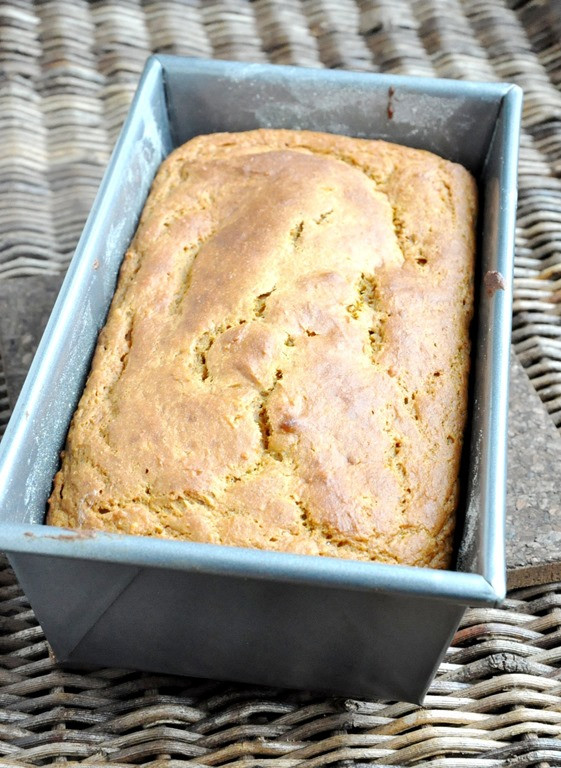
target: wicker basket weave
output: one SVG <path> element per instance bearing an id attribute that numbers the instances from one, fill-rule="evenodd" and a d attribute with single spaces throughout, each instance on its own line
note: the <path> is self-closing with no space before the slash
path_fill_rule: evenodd
<path id="1" fill-rule="evenodd" d="M 514 336 L 516 351 L 557 425 L 561 427 L 561 7 L 559 0 L 172 0 L 156 1 L 15 0 L 0 7 L 0 279 L 62 272 L 66 268 L 149 51 L 199 56 L 482 80 L 502 79 L 516 82 L 525 89 L 515 281 Z M 503 608 L 470 610 L 451 646 L 424 706 L 334 699 L 321 696 L 111 670 L 83 673 L 59 670 L 42 633 L 8 566 L 0 565 L 0 766 L 64 764 L 170 766 L 226 766 L 240 768 L 348 765 L 517 768 L 561 765 L 561 583 L 512 593 Z M 0 431 L 7 421 L 9 405 L 0 363 Z"/>

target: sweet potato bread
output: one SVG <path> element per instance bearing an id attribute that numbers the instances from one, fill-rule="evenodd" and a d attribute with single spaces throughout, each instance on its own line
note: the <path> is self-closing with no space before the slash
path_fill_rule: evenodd
<path id="1" fill-rule="evenodd" d="M 105 328 L 100 335 L 87 385 L 73 419 L 51 498 L 47 522 L 55 525 L 431 567 L 448 567 L 458 492 L 458 473 L 466 413 L 476 211 L 476 184 L 465 169 L 426 152 L 382 142 L 289 130 L 259 130 L 243 133 L 199 136 L 173 152 L 160 168 L 124 262 Z"/>

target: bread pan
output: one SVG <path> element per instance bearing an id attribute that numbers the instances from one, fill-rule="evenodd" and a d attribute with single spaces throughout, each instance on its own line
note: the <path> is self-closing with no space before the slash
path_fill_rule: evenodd
<path id="1" fill-rule="evenodd" d="M 330 691 L 346 695 L 421 701 L 467 605 L 497 604 L 505 593 L 504 522 L 509 350 L 518 143 L 521 108 L 521 90 L 508 84 L 482 84 L 157 56 L 149 59 L 135 98 L 0 449 L 0 547 L 5 550 L 59 661 L 77 665 L 108 665 L 279 686 Z M 96 339 L 109 307 L 121 259 L 134 231 L 155 171 L 170 149 L 199 133 L 252 129 L 259 126 L 307 129 L 386 139 L 430 150 L 468 167 L 479 180 L 481 204 L 473 383 L 470 406 L 470 436 L 465 449 L 469 457 L 459 524 L 463 533 L 454 570 L 442 571 L 102 533 L 75 532 L 44 526 L 46 503 L 70 420 L 85 381 Z M 496 291 L 483 279 L 490 270 L 504 276 Z"/>

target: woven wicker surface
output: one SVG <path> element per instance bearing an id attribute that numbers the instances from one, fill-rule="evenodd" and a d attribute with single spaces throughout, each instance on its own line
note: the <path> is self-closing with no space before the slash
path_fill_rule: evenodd
<path id="1" fill-rule="evenodd" d="M 557 425 L 561 426 L 561 7 L 559 0 L 200 0 L 102 2 L 13 0 L 0 8 L 0 279 L 61 272 L 66 268 L 149 51 L 160 51 L 189 55 L 473 79 L 515 81 L 525 89 L 524 131 L 522 139 L 515 285 L 514 338 L 519 355 Z M 332 765 L 501 766 L 561 766 L 561 583 L 514 593 L 501 609 L 469 611 L 423 707 L 333 699 L 318 695 L 268 690 L 110 670 L 84 674 L 58 670 L 29 607 L 8 567 L 0 564 L 0 765 L 41 765 L 59 761 L 98 764 L 273 766 L 277 768 Z M 9 406 L 0 363 L 0 431 L 8 418 Z"/>
<path id="2" fill-rule="evenodd" d="M 152 51 L 201 56 L 471 79 L 515 81 L 525 89 L 525 104 L 521 157 L 514 316 L 514 339 L 517 352 L 557 425 L 561 426 L 561 73 L 561 0 L 253 0 L 162 0 L 45 1 L 15 0 L 0 7 L 0 279 L 31 274 L 63 271 L 68 263 L 129 104 L 147 55 Z M 0 428 L 6 422 L 8 406 L 0 375 Z"/>
<path id="3" fill-rule="evenodd" d="M 231 768 L 277 768 L 374 765 L 450 767 L 547 766 L 561 764 L 561 684 L 560 677 L 561 583 L 513 593 L 502 608 L 470 610 L 459 630 L 422 707 L 400 703 L 386 704 L 196 680 L 109 670 L 84 674 L 58 669 L 32 613 L 9 568 L 0 571 L 0 765 L 47 765 L 56 759 L 107 765 L 227 766 Z"/>

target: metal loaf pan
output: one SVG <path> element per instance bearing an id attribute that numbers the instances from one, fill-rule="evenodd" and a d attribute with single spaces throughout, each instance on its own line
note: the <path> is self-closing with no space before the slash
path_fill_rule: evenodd
<path id="1" fill-rule="evenodd" d="M 508 84 L 483 84 L 185 59 L 158 55 L 150 59 L 40 346 L 0 448 L 0 546 L 6 552 L 59 660 L 79 665 L 108 665 L 299 688 L 325 690 L 355 696 L 421 701 L 467 605 L 494 605 L 505 593 L 504 525 L 507 401 L 516 186 L 521 90 Z M 470 409 L 469 465 L 459 519 L 464 532 L 454 571 L 441 571 L 138 537 L 72 532 L 43 525 L 47 501 L 68 426 L 86 377 L 97 336 L 108 311 L 121 259 L 131 238 L 156 169 L 171 149 L 198 133 L 251 129 L 258 126 L 309 129 L 385 139 L 431 150 L 468 167 L 478 178 L 481 196 L 480 239 L 474 356 L 475 370 Z M 501 271 L 506 286 L 492 295 L 480 286 L 487 270 Z"/>

